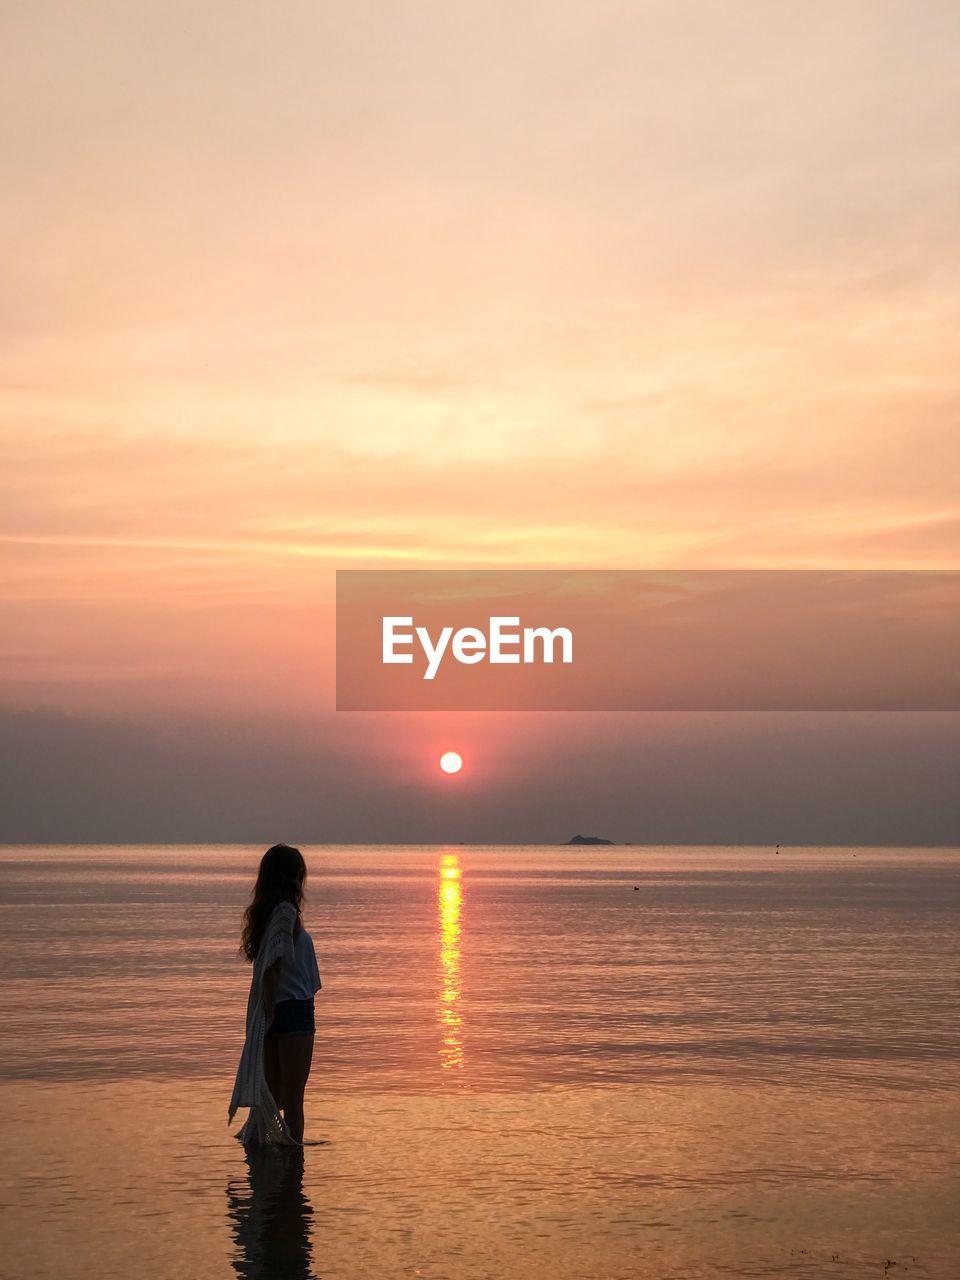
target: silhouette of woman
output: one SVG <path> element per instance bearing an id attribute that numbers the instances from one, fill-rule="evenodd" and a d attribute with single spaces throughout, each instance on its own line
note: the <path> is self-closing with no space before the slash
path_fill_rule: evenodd
<path id="1" fill-rule="evenodd" d="M 246 1037 L 230 1105 L 228 1123 L 240 1105 L 250 1107 L 250 1116 L 236 1136 L 247 1145 L 257 1143 L 302 1144 L 304 1129 L 304 1094 L 311 1067 L 315 1034 L 314 997 L 321 983 L 312 937 L 303 926 L 301 916 L 307 870 L 301 851 L 280 843 L 265 852 L 244 920 L 240 951 L 254 966 L 247 1008 Z"/>

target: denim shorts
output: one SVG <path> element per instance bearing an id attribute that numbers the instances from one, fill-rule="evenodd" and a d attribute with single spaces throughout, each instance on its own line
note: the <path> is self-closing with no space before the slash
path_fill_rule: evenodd
<path id="1" fill-rule="evenodd" d="M 308 1035 L 314 1033 L 315 1029 L 314 998 L 308 999 L 289 999 L 278 1001 L 275 1006 L 273 1020 L 266 1032 L 266 1036 L 299 1035 Z"/>

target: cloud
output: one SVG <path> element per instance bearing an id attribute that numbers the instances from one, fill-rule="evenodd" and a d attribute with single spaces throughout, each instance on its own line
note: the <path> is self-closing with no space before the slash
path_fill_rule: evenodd
<path id="1" fill-rule="evenodd" d="M 4 12 L 0 64 L 6 278 L 0 309 L 0 535 L 3 539 L 0 693 L 3 705 L 111 718 L 202 710 L 219 724 L 243 715 L 330 710 L 330 607 L 334 567 L 957 567 L 959 287 L 958 7 L 941 2 L 908 9 L 850 0 L 813 10 L 777 0 L 759 9 L 613 0 L 545 6 L 325 5 L 139 5 L 103 0 L 74 9 L 42 0 Z"/>

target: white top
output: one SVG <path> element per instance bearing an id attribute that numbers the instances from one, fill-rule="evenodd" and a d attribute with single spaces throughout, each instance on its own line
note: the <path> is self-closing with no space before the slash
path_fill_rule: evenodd
<path id="1" fill-rule="evenodd" d="M 302 1000 L 312 999 L 317 991 L 321 989 L 321 981 L 313 941 L 306 929 L 302 928 L 294 941 L 294 957 L 282 959 L 279 966 L 279 978 L 275 1001 L 294 999 Z"/>

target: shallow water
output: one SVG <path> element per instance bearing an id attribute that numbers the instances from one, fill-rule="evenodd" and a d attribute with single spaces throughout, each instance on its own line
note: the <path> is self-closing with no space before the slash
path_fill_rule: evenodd
<path id="1" fill-rule="evenodd" d="M 307 1098 L 307 1135 L 327 1141 L 296 1160 L 270 1153 L 250 1163 L 224 1124 L 240 1044 L 249 970 L 236 958 L 237 924 L 260 848 L 109 847 L 0 850 L 0 1012 L 6 1032 L 0 1056 L 8 1116 L 2 1160 L 0 1274 L 25 1280 L 42 1277 L 490 1277 L 703 1278 L 715 1276 L 883 1276 L 951 1277 L 957 1273 L 958 999 L 956 952 L 960 851 L 571 848 L 308 848 L 312 873 L 307 914 L 323 972 L 315 1063 Z"/>

